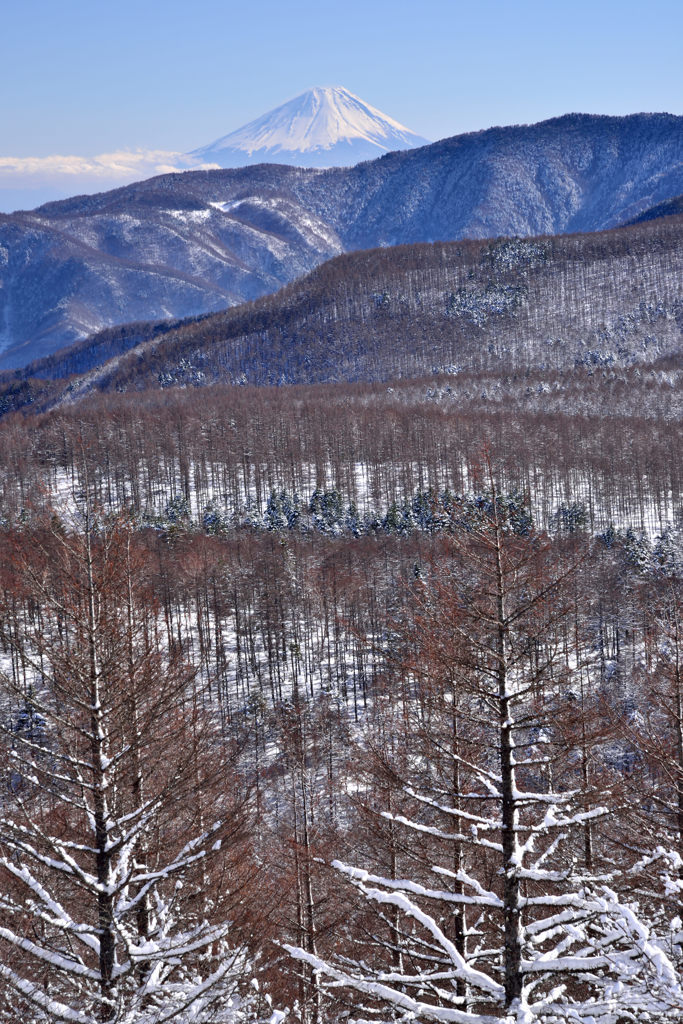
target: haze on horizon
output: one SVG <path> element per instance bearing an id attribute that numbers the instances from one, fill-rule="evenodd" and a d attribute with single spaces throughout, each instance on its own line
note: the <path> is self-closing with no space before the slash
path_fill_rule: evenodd
<path id="1" fill-rule="evenodd" d="M 246 8 L 217 0 L 200 0 L 190 9 L 178 0 L 169 0 L 162 11 L 150 0 L 123 0 L 113 8 L 88 5 L 82 0 L 30 0 L 3 13 L 4 56 L 0 72 L 0 84 L 5 101 L 0 116 L 0 210 L 31 208 L 49 199 L 102 190 L 177 168 L 180 156 L 238 128 L 315 85 L 342 85 L 422 136 L 433 140 L 498 124 L 531 123 L 572 111 L 607 114 L 661 111 L 683 114 L 683 89 L 679 53 L 683 8 L 672 0 L 653 0 L 646 12 L 632 0 L 595 4 L 580 0 L 570 8 L 528 0 L 510 6 L 501 0 L 484 0 L 474 9 L 459 0 L 425 0 L 418 15 L 407 0 L 376 0 L 371 4 L 350 0 L 342 16 L 331 6 L 300 0 L 284 6 L 272 0 L 257 0 Z"/>

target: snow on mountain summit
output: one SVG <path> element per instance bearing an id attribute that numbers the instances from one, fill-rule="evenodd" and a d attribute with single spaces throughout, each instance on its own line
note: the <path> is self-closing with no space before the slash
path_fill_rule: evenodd
<path id="1" fill-rule="evenodd" d="M 235 131 L 191 153 L 192 157 L 224 167 L 232 167 L 263 162 L 273 162 L 312 167 L 348 166 L 367 159 L 372 159 L 392 150 L 407 149 L 427 144 L 426 140 L 344 88 L 336 86 L 311 89 Z"/>

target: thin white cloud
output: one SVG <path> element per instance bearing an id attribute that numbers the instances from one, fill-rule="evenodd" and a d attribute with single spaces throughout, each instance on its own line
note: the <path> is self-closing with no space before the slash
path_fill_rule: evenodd
<path id="1" fill-rule="evenodd" d="M 160 150 L 123 150 L 90 157 L 67 155 L 52 155 L 44 157 L 0 157 L 0 187 L 31 187 L 42 185 L 76 184 L 80 180 L 85 184 L 98 181 L 123 183 L 156 175 L 191 169 L 212 169 L 219 165 L 202 163 L 180 153 Z"/>

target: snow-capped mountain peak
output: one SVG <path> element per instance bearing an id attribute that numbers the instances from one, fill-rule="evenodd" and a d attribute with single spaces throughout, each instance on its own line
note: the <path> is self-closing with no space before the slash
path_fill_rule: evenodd
<path id="1" fill-rule="evenodd" d="M 426 144 L 426 140 L 346 89 L 338 86 L 312 88 L 239 129 L 192 153 L 192 157 L 227 167 L 263 162 L 274 162 L 317 167 L 350 165 L 362 160 L 374 158 L 392 150 L 412 148 Z"/>

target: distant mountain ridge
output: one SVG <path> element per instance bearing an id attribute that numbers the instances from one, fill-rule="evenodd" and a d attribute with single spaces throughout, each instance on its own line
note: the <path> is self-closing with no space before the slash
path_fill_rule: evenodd
<path id="1" fill-rule="evenodd" d="M 359 249 L 426 241 L 598 231 L 629 221 L 648 209 L 683 193 L 683 117 L 665 114 L 637 114 L 625 118 L 572 114 L 535 125 L 501 128 L 455 137 L 415 150 L 396 152 L 354 167 L 319 170 L 265 164 L 233 170 L 198 171 L 155 178 L 106 193 L 48 204 L 31 212 L 0 216 L 0 368 L 17 367 L 115 323 L 194 316 L 244 302 L 274 291 L 337 254 Z"/>
<path id="2" fill-rule="evenodd" d="M 683 213 L 683 195 L 679 195 L 656 205 L 646 210 L 628 223 L 639 223 L 648 220 L 657 219 L 668 216 L 676 216 Z"/>
<path id="3" fill-rule="evenodd" d="M 431 375 L 567 373 L 578 367 L 595 373 L 648 365 L 680 354 L 683 337 L 683 217 L 669 217 L 596 234 L 410 245 L 352 253 L 335 258 L 273 296 L 220 313 L 171 324 L 135 324 L 109 330 L 0 380 L 0 409 L 76 403 L 94 392 L 205 386 L 215 383 L 265 385 L 384 381 Z"/>
<path id="4" fill-rule="evenodd" d="M 309 167 L 351 166 L 361 161 L 373 159 L 387 152 L 427 145 L 428 141 L 341 86 L 313 88 L 233 132 L 190 153 L 190 157 L 226 168 L 269 162 Z"/>

